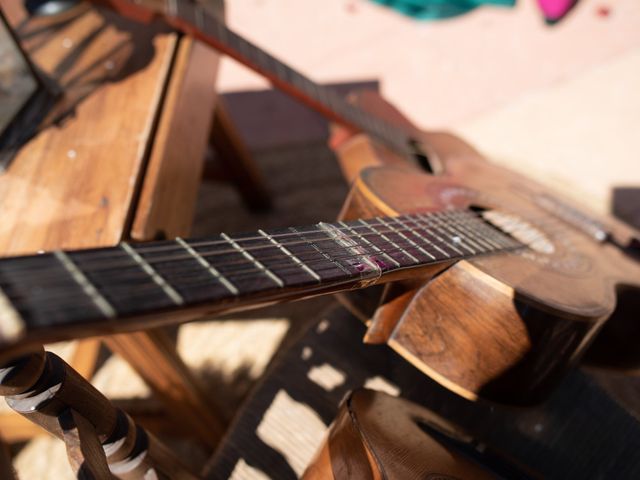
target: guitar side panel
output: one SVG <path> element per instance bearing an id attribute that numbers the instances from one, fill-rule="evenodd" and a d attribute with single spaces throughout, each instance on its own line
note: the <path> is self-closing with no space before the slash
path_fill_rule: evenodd
<path id="1" fill-rule="evenodd" d="M 464 397 L 473 400 L 480 397 L 501 403 L 520 404 L 534 403 L 542 399 L 564 374 L 578 359 L 602 322 L 592 323 L 565 318 L 544 312 L 517 299 L 513 290 L 466 262 L 460 262 L 428 282 L 415 294 L 388 338 L 388 344 L 418 368 L 435 380 Z"/>

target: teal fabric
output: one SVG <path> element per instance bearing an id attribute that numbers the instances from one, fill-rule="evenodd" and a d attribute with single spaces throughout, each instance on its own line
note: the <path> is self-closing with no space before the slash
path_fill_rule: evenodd
<path id="1" fill-rule="evenodd" d="M 371 0 L 377 3 L 392 8 L 404 14 L 417 19 L 439 19 L 452 17 L 466 13 L 481 5 L 487 4 L 512 7 L 516 0 Z"/>

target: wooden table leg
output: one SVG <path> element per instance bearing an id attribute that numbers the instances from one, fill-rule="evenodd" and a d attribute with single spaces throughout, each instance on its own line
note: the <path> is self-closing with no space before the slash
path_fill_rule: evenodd
<path id="1" fill-rule="evenodd" d="M 207 396 L 202 386 L 179 356 L 169 335 L 162 328 L 141 332 L 109 336 L 104 339 L 108 347 L 131 365 L 164 404 L 169 414 L 177 421 L 188 426 L 201 440 L 211 447 L 215 447 L 223 434 L 225 422 L 217 415 L 221 410 L 215 406 L 215 400 Z"/>
<path id="2" fill-rule="evenodd" d="M 247 148 L 242 141 L 230 118 L 221 98 L 218 98 L 214 114 L 210 136 L 210 143 L 222 165 L 223 174 L 234 183 L 247 206 L 254 210 L 265 210 L 271 207 L 271 198 L 266 186 L 263 176 Z M 205 168 L 204 177 L 211 177 L 212 170 Z"/>

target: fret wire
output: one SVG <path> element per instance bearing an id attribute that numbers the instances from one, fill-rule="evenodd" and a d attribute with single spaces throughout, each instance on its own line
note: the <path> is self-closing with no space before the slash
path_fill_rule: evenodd
<path id="1" fill-rule="evenodd" d="M 239 292 L 235 285 L 231 282 L 216 269 L 204 258 L 185 241 L 182 238 L 178 237 L 174 240 L 185 249 L 188 253 L 194 257 L 197 262 L 201 265 L 215 278 L 220 281 L 220 283 L 226 287 L 232 294 L 237 296 Z"/>
<path id="2" fill-rule="evenodd" d="M 137 251 L 144 252 L 154 252 L 167 249 L 168 248 L 172 250 L 178 250 L 178 247 L 156 246 L 152 246 L 154 247 L 142 248 L 137 249 Z M 352 231 L 356 228 L 366 229 L 367 230 L 372 231 L 371 225 L 375 225 L 372 223 L 368 224 L 364 223 L 363 226 L 353 226 L 348 229 Z M 209 257 L 235 251 L 236 250 L 226 250 L 222 252 L 217 251 L 212 253 L 208 255 Z M 194 246 L 210 244 L 228 243 L 226 242 L 201 242 L 197 243 L 194 243 Z M 453 249 L 453 247 L 436 235 L 431 231 L 430 234 L 436 236 L 443 244 L 448 246 Z M 294 236 L 299 238 L 299 232 L 295 234 L 291 234 L 283 235 L 287 237 Z M 155 259 L 156 261 L 161 260 L 171 260 L 173 257 L 163 257 L 160 259 Z M 303 244 L 308 243 L 308 240 L 304 240 L 299 242 L 293 242 L 299 244 Z M 374 230 L 373 234 L 378 235 L 383 232 Z M 416 223 L 414 219 L 409 216 L 410 217 L 404 217 Z M 316 229 L 315 231 L 310 231 L 307 233 L 319 233 Z M 431 224 L 430 226 L 431 230 L 435 230 Z M 263 238 L 261 237 L 248 237 L 251 238 Z M 262 245 L 256 248 L 264 248 Z M 111 253 L 106 252 L 108 256 Z M 187 258 L 182 256 L 178 258 Z M 411 229 L 407 229 L 407 231 L 411 231 Z M 358 237 L 362 237 L 362 235 L 358 235 Z M 247 249 L 252 250 L 250 247 Z M 115 267 L 119 265 L 113 265 Z M 122 265 L 127 266 L 128 264 Z M 99 251 L 95 253 L 100 253 Z M 99 258 L 104 258 L 103 256 Z M 108 265 L 112 265 L 111 263 Z M 398 231 L 398 229 L 395 230 Z"/>
<path id="3" fill-rule="evenodd" d="M 150 290 L 150 286 L 147 285 L 145 289 L 144 285 L 143 288 L 138 287 L 136 290 L 136 291 L 145 290 Z M 250 272 L 245 270 L 245 272 L 249 273 L 252 275 L 256 274 L 255 273 L 255 269 L 252 269 Z M 360 255 L 356 255 L 357 257 L 362 256 Z M 125 288 L 127 287 L 122 287 Z"/>
<path id="4" fill-rule="evenodd" d="M 412 232 L 421 239 L 428 244 L 431 245 L 440 252 L 447 258 L 451 258 L 451 255 L 450 255 L 436 244 L 432 242 L 414 229 L 412 229 Z M 403 225 L 407 225 L 400 219 L 406 217 L 396 217 L 395 221 Z M 421 226 L 421 224 L 414 220 L 410 220 L 415 224 L 421 229 L 424 230 L 424 227 Z"/>
<path id="5" fill-rule="evenodd" d="M 315 279 L 319 282 L 321 282 L 321 278 L 315 271 L 310 268 L 295 255 L 293 254 L 281 244 L 275 240 L 272 236 L 260 229 L 258 232 L 266 238 L 273 244 L 277 246 L 279 249 L 287 255 L 297 264 L 305 271 L 311 275 Z"/>
<path id="6" fill-rule="evenodd" d="M 369 227 L 371 231 L 375 232 L 373 233 L 378 233 L 381 237 L 393 245 L 399 248 L 398 245 L 383 234 L 379 234 L 379 233 L 376 228 L 370 227 Z M 420 261 L 412 255 L 402 249 L 400 249 L 401 252 L 414 261 L 414 263 L 420 263 Z M 360 223 L 364 225 L 369 226 L 364 220 L 359 220 Z"/>
<path id="7" fill-rule="evenodd" d="M 485 226 L 483 221 L 475 217 L 468 217 L 465 215 L 458 215 L 456 211 L 449 217 L 453 216 L 455 223 L 463 228 L 466 228 L 467 232 L 474 236 L 474 238 L 480 239 L 487 244 L 493 249 L 499 249 L 503 247 L 491 238 L 483 228 L 481 233 L 480 231 L 481 227 Z"/>
<path id="8" fill-rule="evenodd" d="M 126 281 L 132 279 L 126 279 L 124 280 L 116 275 L 112 276 L 120 282 L 119 288 L 126 292 L 131 292 L 131 287 L 135 287 L 135 291 L 138 293 L 146 291 L 151 292 L 149 291 L 157 292 L 153 285 L 141 285 L 137 282 L 130 283 L 132 285 L 125 284 Z M 242 278 L 242 276 L 251 277 L 255 276 L 256 268 L 251 268 L 253 269 L 241 270 L 234 272 L 234 279 Z M 68 293 L 66 293 L 69 289 L 65 289 L 61 292 L 52 292 L 47 298 L 48 300 L 65 299 L 69 297 Z M 210 282 L 202 282 L 191 284 L 191 287 L 208 286 Z M 316 269 L 317 273 L 328 269 L 327 263 L 324 263 L 324 268 L 320 268 Z M 298 266 L 290 266 L 292 270 L 299 271 Z M 332 270 L 336 266 L 332 263 Z M 350 272 L 348 276 L 352 276 L 352 272 Z M 326 262 L 326 258 L 322 261 Z"/>
<path id="9" fill-rule="evenodd" d="M 115 318 L 117 315 L 116 311 L 110 303 L 102 296 L 98 290 L 89 280 L 82 271 L 68 256 L 64 251 L 56 251 L 52 253 L 60 262 L 76 282 L 106 318 Z"/>
<path id="10" fill-rule="evenodd" d="M 2 315 L 3 328 L 3 332 L 6 339 L 12 339 L 20 336 L 20 335 L 24 329 L 24 325 L 20 314 L 15 307 L 15 300 L 13 303 L 0 287 L 0 311 Z"/>
<path id="11" fill-rule="evenodd" d="M 471 238 L 465 231 L 458 228 L 457 224 L 453 222 L 443 220 L 443 215 L 440 211 L 434 215 L 434 218 L 441 222 L 442 224 L 446 224 L 449 231 L 453 232 L 458 235 L 461 239 L 465 241 L 469 244 L 475 249 L 473 253 L 481 253 L 486 251 L 486 247 L 477 241 Z"/>
<path id="12" fill-rule="evenodd" d="M 348 275 L 351 275 L 351 272 L 344 268 L 344 266 L 337 262 L 329 255 L 328 255 L 314 243 L 312 241 L 305 239 L 303 235 L 299 236 L 308 243 L 308 245 L 315 249 L 319 253 L 328 260 L 337 266 L 341 270 Z M 294 227 L 290 227 L 289 230 L 298 233 Z"/>
<path id="13" fill-rule="evenodd" d="M 152 279 L 173 302 L 180 305 L 184 304 L 184 300 L 181 295 L 170 286 L 163 277 L 159 275 L 149 263 L 137 253 L 135 249 L 125 242 L 121 242 L 120 247 L 129 254 L 133 259 Z"/>
<path id="14" fill-rule="evenodd" d="M 221 233 L 220 236 L 226 240 L 237 250 L 244 256 L 255 264 L 257 268 L 265 274 L 272 280 L 280 287 L 284 287 L 284 282 L 276 275 L 272 272 L 254 257 L 239 245 L 230 237 L 224 233 Z"/>
<path id="15" fill-rule="evenodd" d="M 189 255 L 182 255 L 178 257 L 161 257 L 160 259 L 156 258 L 154 260 L 158 262 L 163 261 L 179 260 L 189 258 Z M 131 264 L 114 264 L 113 262 L 109 262 L 104 264 L 109 266 L 109 269 L 116 269 L 122 267 L 127 267 Z M 205 254 L 201 256 L 213 257 L 212 256 L 220 255 L 220 252 L 214 252 L 209 255 Z M 401 247 L 397 251 L 401 252 L 401 253 L 405 251 L 398 243 L 394 243 L 396 247 Z M 347 258 L 351 258 L 351 255 L 340 255 L 336 257 Z M 236 263 L 240 264 L 243 262 L 227 262 L 226 265 Z M 341 252 L 345 251 L 341 248 L 333 250 Z M 302 244 L 308 243 L 308 240 L 305 240 Z M 236 250 L 225 251 L 228 252 L 233 252 Z M 95 269 L 95 262 L 92 266 Z M 268 258 L 274 258 L 273 256 Z M 335 260 L 336 255 L 333 259 Z M 445 244 L 447 242 L 442 242 Z M 376 232 L 373 233 L 376 234 Z M 389 252 L 389 250 L 386 251 Z"/>
<path id="16" fill-rule="evenodd" d="M 152 290 L 151 286 L 147 284 L 147 285 L 138 286 L 138 284 L 134 283 L 132 284 L 136 286 L 136 290 L 139 294 L 140 291 L 148 291 Z M 246 274 L 250 276 L 255 275 L 255 268 L 248 270 L 243 270 L 235 272 L 235 276 L 242 274 Z M 202 283 L 193 285 L 194 287 L 200 285 L 204 286 L 209 285 L 208 281 L 207 283 Z M 126 285 L 122 285 L 121 289 L 128 291 L 130 290 Z M 353 255 L 353 257 L 360 257 L 363 255 L 359 254 L 357 255 Z M 115 278 L 122 279 L 116 275 Z M 291 266 L 291 268 L 296 268 L 297 267 Z M 59 294 L 57 298 L 61 298 Z M 52 298 L 56 298 L 54 295 Z M 399 249 L 398 251 L 403 250 Z"/>
<path id="17" fill-rule="evenodd" d="M 457 252 L 460 256 L 464 257 L 466 255 L 462 251 L 455 246 L 450 244 L 446 241 L 439 235 L 436 232 L 444 233 L 435 225 L 434 225 L 429 221 L 429 217 L 426 215 L 421 213 L 417 215 L 417 222 L 422 225 L 424 229 L 432 233 L 433 236 L 446 246 L 451 249 Z"/>
<path id="18" fill-rule="evenodd" d="M 177 0 L 166 0 L 165 3 L 165 10 L 166 14 L 172 17 L 176 17 L 177 11 Z"/>
<path id="19" fill-rule="evenodd" d="M 472 254 L 482 253 L 482 249 L 474 242 L 469 241 L 465 236 L 455 229 L 452 226 L 445 222 L 439 217 L 438 212 L 431 217 L 434 222 L 437 222 L 443 229 L 448 231 L 452 236 L 452 241 L 456 243 L 467 250 Z M 473 248 L 474 247 L 480 249 L 477 251 Z M 472 244 L 467 246 L 467 243 Z"/>
<path id="20" fill-rule="evenodd" d="M 125 264 L 115 265 L 111 262 L 103 264 L 109 265 L 109 269 L 104 269 L 98 270 L 92 269 L 92 273 L 100 272 L 103 275 L 110 275 L 116 277 L 119 275 L 123 267 L 133 268 L 138 265 Z M 333 263 L 337 259 L 348 259 L 361 257 L 363 254 L 350 254 L 334 255 L 328 258 L 323 252 L 323 260 L 311 260 L 311 263 L 316 263 L 330 259 Z M 136 273 L 130 274 L 127 280 L 134 280 L 137 278 L 147 278 L 148 273 L 137 269 Z M 386 254 L 396 252 L 404 253 L 404 249 L 398 246 L 398 248 L 387 250 L 380 250 Z M 255 268 L 253 267 L 250 269 L 240 269 L 233 272 L 250 273 L 255 274 Z M 225 262 L 223 266 L 236 265 L 246 265 L 245 261 L 239 262 Z M 185 255 L 173 260 L 182 260 L 192 258 L 190 255 Z M 338 247 L 333 251 L 345 252 L 344 247 Z M 157 262 L 166 262 L 166 258 L 154 259 Z M 115 272 L 115 276 L 113 273 L 105 273 L 111 271 Z M 283 258 L 281 257 L 269 257 L 272 258 Z M 21 272 L 27 275 L 30 273 Z M 232 251 L 237 253 L 237 249 Z M 307 240 L 305 244 L 309 243 Z"/>
<path id="21" fill-rule="evenodd" d="M 360 239 L 369 245 L 374 249 L 376 253 L 382 254 L 388 260 L 395 264 L 396 267 L 400 267 L 402 265 L 394 259 L 387 253 L 382 250 L 377 246 L 365 238 L 363 235 L 359 234 L 344 222 L 340 221 L 338 223 L 353 233 L 356 237 Z"/>
<path id="22" fill-rule="evenodd" d="M 141 253 L 146 252 L 154 252 L 165 250 L 180 250 L 180 247 L 166 246 L 155 246 L 144 248 L 144 247 L 136 249 Z M 361 226 L 353 226 L 348 229 L 352 231 L 356 228 L 366 229 L 373 232 L 374 235 L 381 236 L 380 234 L 388 231 L 384 230 L 373 230 L 371 227 L 375 225 L 381 225 L 383 224 L 366 223 Z M 228 249 L 230 250 L 216 251 L 201 256 L 212 257 L 218 255 L 235 252 L 235 249 Z M 226 244 L 226 241 L 221 241 L 217 242 L 194 242 L 192 246 L 200 246 Z M 174 257 L 163 257 L 154 260 L 159 261 L 167 261 L 175 258 L 176 260 L 181 259 L 188 258 L 187 255 Z M 455 249 L 440 237 L 438 237 L 435 233 L 431 232 L 439 241 L 453 249 Z M 308 243 L 308 240 L 303 240 L 296 242 L 291 242 L 286 245 L 302 244 L 303 245 Z M 110 263 L 108 264 L 113 267 L 128 266 L 128 264 L 121 264 L 121 265 Z M 255 250 L 269 247 L 267 246 L 260 246 L 253 248 L 248 248 L 248 250 Z M 258 239 L 263 237 L 249 237 L 242 240 L 254 239 Z M 313 231 L 305 231 L 305 233 L 318 233 L 318 229 Z M 299 237 L 297 234 L 287 234 L 286 237 L 294 236 Z M 105 252 L 107 257 L 112 255 L 108 252 Z M 434 226 L 430 226 L 430 230 L 434 230 Z M 357 234 L 356 237 L 362 237 L 363 235 Z M 408 227 L 407 231 L 412 231 Z M 457 251 L 462 255 L 463 252 Z M 415 220 L 411 220 L 416 224 Z M 388 243 L 393 244 L 393 242 Z"/>
<path id="23" fill-rule="evenodd" d="M 391 226 L 380 217 L 376 217 L 376 219 L 387 226 L 392 229 L 394 233 L 396 233 L 403 238 L 420 251 L 426 255 L 433 260 L 437 260 L 436 259 L 432 254 L 425 250 L 417 244 L 415 242 L 399 231 L 392 226 Z"/>
<path id="24" fill-rule="evenodd" d="M 193 7 L 194 15 L 196 28 L 199 30 L 203 30 L 204 26 L 204 7 L 201 5 L 197 3 L 193 4 L 192 3 Z"/>
<path id="25" fill-rule="evenodd" d="M 426 216 L 420 213 L 420 218 L 422 218 L 427 226 L 434 231 L 436 231 L 443 236 L 439 238 L 449 247 L 457 251 L 460 255 L 464 256 L 468 255 L 458 248 L 456 247 L 460 246 L 472 254 L 475 254 L 475 252 L 464 245 L 459 240 L 457 241 L 454 239 L 456 235 L 446 231 L 446 226 L 439 222 L 432 215 Z M 449 238 L 451 242 L 444 240 Z"/>
<path id="26" fill-rule="evenodd" d="M 499 247 L 483 234 L 479 229 L 483 222 L 480 218 L 474 218 L 474 220 L 467 219 L 467 217 L 458 215 L 457 212 L 450 212 L 446 217 L 456 226 L 477 242 L 489 249 L 489 251 L 492 251 Z"/>

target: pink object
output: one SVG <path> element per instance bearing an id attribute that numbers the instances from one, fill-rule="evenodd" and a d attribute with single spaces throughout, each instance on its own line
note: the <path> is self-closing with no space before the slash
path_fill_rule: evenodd
<path id="1" fill-rule="evenodd" d="M 545 19 L 549 22 L 555 22 L 561 19 L 571 8 L 575 4 L 577 0 L 537 0 L 538 4 L 544 15 Z"/>

